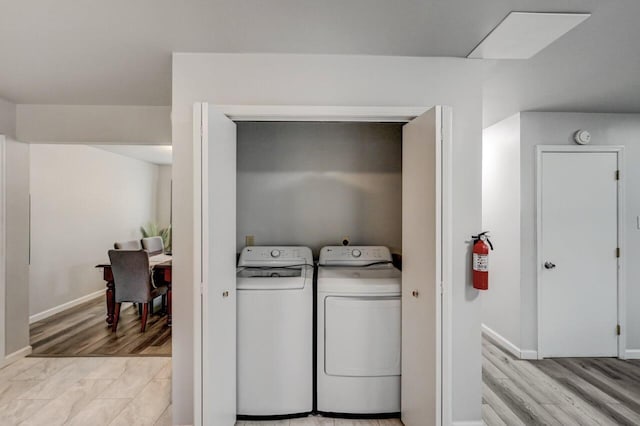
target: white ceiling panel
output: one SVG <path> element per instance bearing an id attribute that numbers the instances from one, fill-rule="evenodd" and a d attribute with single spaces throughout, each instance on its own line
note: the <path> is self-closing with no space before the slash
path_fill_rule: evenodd
<path id="1" fill-rule="evenodd" d="M 471 59 L 529 59 L 538 53 L 591 16 L 590 14 L 564 13 L 543 13 L 511 12 L 467 57 Z"/>

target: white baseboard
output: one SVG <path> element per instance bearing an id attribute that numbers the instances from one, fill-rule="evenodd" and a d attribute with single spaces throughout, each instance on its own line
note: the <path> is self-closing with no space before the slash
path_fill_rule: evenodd
<path id="1" fill-rule="evenodd" d="M 484 324 L 481 325 L 482 332 L 503 348 L 516 357 L 520 359 L 533 360 L 537 360 L 538 356 L 537 351 L 533 350 L 522 350 L 507 339 L 495 331 Z"/>
<path id="2" fill-rule="evenodd" d="M 102 289 L 97 291 L 68 302 L 55 307 L 33 315 L 29 316 L 29 324 L 45 319 L 65 310 L 66 310 L 83 303 L 105 295 L 105 291 L 106 290 Z"/>
<path id="3" fill-rule="evenodd" d="M 484 324 L 482 324 L 481 327 L 483 333 L 485 334 L 497 343 L 504 349 L 513 355 L 520 359 L 521 355 L 521 350 L 515 345 L 498 333 Z"/>
<path id="4" fill-rule="evenodd" d="M 0 368 L 5 367 L 31 354 L 32 352 L 32 346 L 27 346 L 8 355 L 2 360 L 0 360 Z"/>
<path id="5" fill-rule="evenodd" d="M 521 350 L 521 359 L 530 360 L 536 360 L 538 359 L 538 355 L 537 351 L 533 350 Z"/>
<path id="6" fill-rule="evenodd" d="M 480 420 L 476 420 L 478 421 L 454 421 L 451 426 L 485 426 L 485 425 L 484 421 Z"/>
<path id="7" fill-rule="evenodd" d="M 640 359 L 640 349 L 627 349 L 625 352 L 625 359 Z"/>

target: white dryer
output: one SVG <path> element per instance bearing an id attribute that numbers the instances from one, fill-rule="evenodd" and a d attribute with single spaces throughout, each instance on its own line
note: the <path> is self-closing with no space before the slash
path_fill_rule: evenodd
<path id="1" fill-rule="evenodd" d="M 251 416 L 264 417 L 275 416 L 302 415 L 313 411 L 313 321 L 313 259 L 311 250 L 306 247 L 262 247 L 254 246 L 244 248 L 239 257 L 237 275 L 237 411 L 239 418 Z"/>
<path id="2" fill-rule="evenodd" d="M 317 411 L 323 413 L 350 414 L 354 415 L 393 414 L 400 412 L 401 348 L 401 272 L 392 265 L 392 258 L 388 248 L 380 246 L 333 246 L 322 248 L 319 259 L 317 283 Z"/>

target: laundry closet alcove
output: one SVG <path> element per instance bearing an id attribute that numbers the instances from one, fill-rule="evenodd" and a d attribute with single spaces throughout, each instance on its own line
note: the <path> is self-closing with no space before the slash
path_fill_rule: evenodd
<path id="1" fill-rule="evenodd" d="M 401 219 L 402 287 L 402 367 L 401 418 L 406 425 L 423 425 L 426 419 L 431 419 L 428 424 L 440 425 L 444 414 L 450 412 L 450 327 L 449 286 L 451 274 L 451 193 L 451 110 L 446 107 L 375 107 L 219 106 L 203 103 L 194 105 L 194 223 L 195 229 L 194 258 L 196 335 L 202 336 L 195 360 L 196 424 L 234 425 L 236 415 L 236 254 L 243 243 L 243 233 L 250 233 L 242 215 L 238 216 L 237 201 L 248 202 L 238 194 L 237 121 L 404 123 L 400 142 L 402 146 L 402 212 Z M 314 244 L 301 240 L 289 244 Z M 335 242 L 341 235 L 327 236 Z M 393 238 L 380 234 L 376 238 Z"/>

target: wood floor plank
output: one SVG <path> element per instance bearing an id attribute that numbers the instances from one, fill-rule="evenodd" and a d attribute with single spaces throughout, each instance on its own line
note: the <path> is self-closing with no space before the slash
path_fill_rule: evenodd
<path id="1" fill-rule="evenodd" d="M 599 358 L 597 359 L 589 359 L 591 368 L 596 370 L 609 377 L 615 380 L 625 384 L 631 387 L 640 389 L 640 377 L 637 373 L 635 368 L 631 369 L 624 368 L 625 364 L 625 361 L 609 358 Z"/>
<path id="2" fill-rule="evenodd" d="M 485 358 L 489 361 L 519 388 L 522 389 L 527 388 L 527 394 L 538 404 L 561 403 L 556 394 L 548 392 L 541 386 L 541 382 L 527 374 L 521 367 L 522 363 L 526 365 L 527 361 L 519 360 L 515 360 L 509 357 L 503 352 L 496 347 L 491 347 L 485 353 Z"/>
<path id="3" fill-rule="evenodd" d="M 483 401 L 486 401 L 487 405 L 491 406 L 494 411 L 502 421 L 509 425 L 518 426 L 524 425 L 524 423 L 509 407 L 506 402 L 499 398 L 486 383 L 483 387 Z"/>
<path id="4" fill-rule="evenodd" d="M 40 352 L 47 353 L 67 353 L 70 347 L 77 349 L 79 354 L 80 345 L 85 344 L 89 340 L 87 335 L 95 336 L 96 333 L 100 333 L 102 330 L 106 330 L 106 324 L 100 319 L 88 319 L 79 324 L 70 326 L 50 336 L 44 338 L 37 342 L 32 342 L 32 347 L 35 347 L 36 353 Z"/>
<path id="5" fill-rule="evenodd" d="M 171 356 L 171 328 L 166 326 L 166 316 L 157 314 L 149 317 L 145 334 L 139 331 L 141 322 L 135 306 L 131 304 L 124 304 L 119 323 L 117 333 L 112 333 L 105 321 L 106 315 L 105 299 L 101 297 L 77 306 L 30 325 L 31 337 L 31 343 L 33 350 L 32 356 Z"/>
<path id="6" fill-rule="evenodd" d="M 559 379 L 557 381 L 584 401 L 591 405 L 616 404 L 620 403 L 620 401 L 578 376 Z"/>
<path id="7" fill-rule="evenodd" d="M 564 426 L 583 426 L 585 422 L 581 422 L 581 421 L 568 413 L 572 411 L 570 406 L 563 404 L 549 404 L 545 405 L 545 409 L 556 419 Z"/>
<path id="8" fill-rule="evenodd" d="M 487 426 L 508 426 L 498 415 L 492 407 L 488 404 L 482 404 L 482 416 L 484 421 Z"/>
<path id="9" fill-rule="evenodd" d="M 506 374 L 505 374 L 488 359 L 483 355 L 482 364 L 483 371 L 484 371 L 496 378 L 504 379 L 508 378 Z"/>
<path id="10" fill-rule="evenodd" d="M 589 359 L 557 359 L 556 362 L 573 372 L 578 376 L 625 404 L 640 414 L 640 387 L 634 386 L 630 386 L 625 382 L 619 378 L 611 377 L 594 367 L 593 361 Z"/>
<path id="11" fill-rule="evenodd" d="M 640 425 L 640 362 L 606 358 L 573 358 L 527 361 L 519 360 L 490 339 L 484 338 L 482 343 L 483 363 L 483 405 L 483 418 L 486 424 L 497 424 L 495 416 L 508 425 L 515 424 L 608 425 Z M 552 403 L 543 403 L 546 397 Z"/>
<path id="12" fill-rule="evenodd" d="M 487 375 L 483 375 L 484 382 L 509 408 L 525 425 L 548 425 L 561 426 L 561 423 L 550 414 L 543 405 L 539 403 L 529 394 L 520 388 L 511 379 L 495 379 Z"/>
<path id="13" fill-rule="evenodd" d="M 619 424 L 640 425 L 640 414 L 626 406 L 625 404 L 611 404 L 608 408 L 612 411 L 622 416 L 627 421 Z"/>
<path id="14" fill-rule="evenodd" d="M 529 370 L 531 380 L 539 383 L 538 387 L 549 393 L 554 394 L 557 400 L 556 405 L 562 406 L 562 411 L 575 420 L 581 422 L 587 422 L 591 424 L 611 424 L 615 419 L 608 410 L 599 410 L 596 406 L 604 406 L 609 403 L 615 403 L 618 401 L 579 378 L 565 375 L 558 379 L 554 379 L 544 373 L 544 371 L 539 369 L 534 366 L 536 362 L 530 362 L 528 361 L 520 365 L 521 370 Z M 589 394 L 589 398 L 583 398 Z"/>
<path id="15" fill-rule="evenodd" d="M 604 364 L 617 371 L 619 375 L 625 376 L 631 379 L 640 387 L 640 368 L 636 365 L 633 364 L 628 361 L 614 358 L 603 358 L 599 360 Z"/>
<path id="16" fill-rule="evenodd" d="M 31 338 L 33 343 L 38 343 L 41 337 L 47 337 L 55 334 L 62 330 L 74 325 L 78 325 L 78 318 L 100 318 L 104 321 L 106 317 L 106 312 L 104 299 L 95 299 L 59 313 L 53 316 L 34 323 L 30 325 Z"/>
<path id="17" fill-rule="evenodd" d="M 575 420 L 579 422 L 584 422 L 587 418 L 591 424 L 608 425 L 628 425 L 626 418 L 610 408 L 609 404 L 605 401 L 615 400 L 609 396 L 600 397 L 601 392 L 596 392 L 589 384 L 582 381 L 571 378 L 564 379 L 560 379 L 560 383 L 564 385 L 566 389 L 575 395 L 573 402 L 562 405 L 564 411 Z"/>

